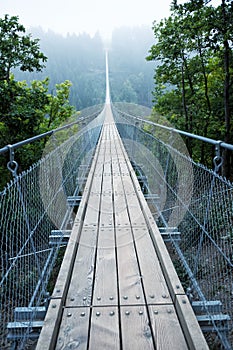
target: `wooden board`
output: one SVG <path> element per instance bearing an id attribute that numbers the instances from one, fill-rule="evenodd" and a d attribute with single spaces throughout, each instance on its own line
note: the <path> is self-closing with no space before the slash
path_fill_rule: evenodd
<path id="1" fill-rule="evenodd" d="M 98 242 L 96 265 L 95 279 L 94 288 L 93 305 L 118 305 L 118 297 L 117 274 L 116 260 L 115 247 L 115 233 L 113 228 L 100 228 Z"/>
<path id="2" fill-rule="evenodd" d="M 141 204 L 141 209 L 143 213 L 144 217 L 150 233 L 151 238 L 153 243 L 160 262 L 161 266 L 171 296 L 174 302 L 175 300 L 175 296 L 181 294 L 185 295 L 183 288 L 177 274 L 171 259 L 164 242 L 162 237 L 156 224 L 141 190 L 142 189 L 138 189 L 137 196 Z M 131 170 L 131 177 L 134 182 L 138 181 L 137 180 L 135 172 L 134 172 L 132 167 L 129 163 L 128 165 Z"/>
<path id="3" fill-rule="evenodd" d="M 94 307 L 92 310 L 91 319 L 90 332 L 89 349 L 103 349 L 110 350 L 108 349 L 116 350 L 120 349 L 119 321 L 118 311 L 117 307 Z"/>
<path id="4" fill-rule="evenodd" d="M 116 228 L 117 257 L 118 275 L 119 291 L 120 301 L 121 305 L 134 305 L 141 304 L 145 303 L 143 290 L 142 285 L 142 278 L 140 270 L 138 264 L 136 253 L 132 237 L 131 229 L 125 229 L 127 228 L 120 229 Z"/>
<path id="5" fill-rule="evenodd" d="M 87 350 L 88 337 L 89 321 L 90 308 L 66 308 L 64 311 L 56 345 L 54 349 L 59 350 L 72 349 L 76 349 Z M 43 348 L 46 349 L 46 347 Z"/>
<path id="6" fill-rule="evenodd" d="M 36 350 L 54 350 L 55 346 L 56 346 L 57 336 L 59 332 L 60 322 L 60 320 L 62 316 L 63 308 L 63 304 L 62 299 L 51 299 L 50 302 L 47 312 L 46 316 L 39 339 L 37 343 Z"/>
<path id="7" fill-rule="evenodd" d="M 189 348 L 184 337 L 179 321 L 176 314 L 174 306 L 172 305 L 163 305 L 149 306 L 153 335 L 155 340 L 156 350 L 188 350 Z"/>
<path id="8" fill-rule="evenodd" d="M 145 226 L 144 228 L 133 228 L 134 237 L 140 269 L 142 277 L 147 304 L 163 304 L 172 303 L 169 291 L 156 253 L 149 234 L 148 230 Z"/>
<path id="9" fill-rule="evenodd" d="M 177 295 L 175 305 L 180 322 L 181 325 L 188 344 L 189 345 L 189 349 L 194 350 L 196 349 L 205 350 L 209 349 L 203 334 L 198 324 L 198 322 L 196 318 L 194 313 L 187 296 L 185 295 Z"/>
<path id="10" fill-rule="evenodd" d="M 137 349 L 150 350 L 155 349 L 154 347 L 153 338 L 148 316 L 147 311 L 145 306 L 130 306 L 126 307 L 120 307 L 121 319 L 122 337 L 122 341 L 123 349 Z"/>
<path id="11" fill-rule="evenodd" d="M 94 274 L 96 254 L 96 249 L 97 229 L 85 228 L 82 233 L 82 239 L 80 242 L 74 264 L 68 292 L 66 302 L 66 306 L 82 306 L 91 305 L 92 299 L 92 292 L 93 288 Z"/>

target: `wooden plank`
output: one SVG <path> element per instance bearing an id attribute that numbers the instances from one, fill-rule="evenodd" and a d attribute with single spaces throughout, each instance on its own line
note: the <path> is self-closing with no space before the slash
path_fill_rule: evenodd
<path id="1" fill-rule="evenodd" d="M 55 285 L 52 295 L 52 298 L 57 298 L 64 299 L 66 296 L 67 291 L 69 287 L 69 280 L 72 273 L 72 269 L 75 258 L 75 256 L 77 249 L 77 242 L 75 242 L 71 240 L 68 244 L 65 252 L 57 279 Z"/>
<path id="2" fill-rule="evenodd" d="M 100 145 L 98 157 L 96 160 L 95 175 L 93 178 L 89 192 L 89 197 L 86 205 L 85 216 L 83 220 L 83 228 L 81 233 L 73 270 L 66 302 L 66 306 L 82 306 L 91 305 L 92 301 L 93 282 L 95 265 L 97 241 L 99 218 L 101 194 L 103 167 L 103 163 L 99 161 L 105 158 L 105 145 Z"/>
<path id="3" fill-rule="evenodd" d="M 90 308 L 66 308 L 64 311 L 59 333 L 58 336 L 56 345 L 53 349 L 59 350 L 72 349 L 80 349 L 85 350 L 87 349 L 88 337 L 89 320 Z M 43 349 L 47 349 L 45 346 Z"/>
<path id="4" fill-rule="evenodd" d="M 108 124 L 105 128 L 105 160 L 103 170 L 103 178 L 101 196 L 99 227 L 98 247 L 97 251 L 96 268 L 93 304 L 96 305 L 107 305 L 116 304 L 118 299 L 117 286 L 116 257 L 115 254 L 115 233 L 113 227 L 114 222 L 113 215 L 112 185 L 112 168 L 111 161 L 112 143 L 110 139 L 110 132 L 112 128 Z"/>
<path id="5" fill-rule="evenodd" d="M 154 349 L 153 337 L 146 308 L 146 307 L 141 305 L 139 306 L 135 306 L 121 307 L 120 310 L 121 317 L 122 339 L 122 349 L 141 349 L 145 350 L 150 349 L 150 350 Z"/>
<path id="6" fill-rule="evenodd" d="M 100 143 L 98 143 L 96 151 L 92 162 L 90 171 L 88 175 L 87 181 L 83 192 L 81 202 L 79 206 L 78 211 L 75 218 L 74 225 L 74 226 L 81 225 L 82 225 L 86 211 L 86 207 L 89 197 L 93 181 L 95 177 L 96 170 L 97 164 L 97 160 L 99 155 L 100 149 Z"/>
<path id="7" fill-rule="evenodd" d="M 141 203 L 141 207 L 144 215 L 145 220 L 149 230 L 151 238 L 157 253 L 168 288 L 173 301 L 175 301 L 175 296 L 180 294 L 185 295 L 185 293 L 182 286 L 175 269 L 170 256 L 168 252 L 162 237 L 156 224 L 141 190 L 141 189 L 137 191 L 137 195 Z M 132 178 L 136 183 L 137 179 L 132 167 L 131 172 Z"/>
<path id="8" fill-rule="evenodd" d="M 122 176 L 122 181 L 125 193 L 126 193 L 126 198 L 129 215 L 132 227 L 133 227 L 134 239 L 138 256 L 140 269 L 148 303 L 171 303 L 171 299 L 169 293 L 165 280 L 163 276 L 159 262 L 149 234 L 143 214 L 135 192 L 134 185 L 132 182 L 131 177 L 129 180 L 126 176 Z M 121 173 L 127 173 L 127 162 L 121 162 L 120 167 Z M 135 188 L 138 184 L 138 180 L 135 186 Z"/>
<path id="9" fill-rule="evenodd" d="M 97 228 L 84 228 L 81 237 L 74 265 L 66 302 L 66 306 L 82 306 L 91 305 L 92 299 L 93 281 L 95 264 L 96 250 Z"/>
<path id="10" fill-rule="evenodd" d="M 85 214 L 83 226 L 85 227 L 88 226 L 98 226 L 99 218 L 99 212 L 101 195 L 102 177 L 103 170 L 103 166 L 101 166 L 98 170 L 99 172 L 95 174 L 99 174 L 98 175 L 94 177 L 89 196 L 88 201 L 86 208 L 86 212 Z"/>
<path id="11" fill-rule="evenodd" d="M 112 306 L 110 307 L 93 307 L 91 317 L 90 336 L 89 349 L 103 349 L 110 350 L 108 349 L 116 350 L 120 349 L 119 323 L 118 311 L 117 307 Z"/>
<path id="12" fill-rule="evenodd" d="M 175 305 L 177 314 L 185 336 L 190 350 L 205 350 L 209 349 L 203 334 L 199 325 L 187 296 L 185 295 L 177 295 L 176 298 Z"/>
<path id="13" fill-rule="evenodd" d="M 154 337 L 155 341 L 155 345 L 157 350 L 161 349 L 165 350 L 185 350 L 189 349 L 187 344 L 173 305 L 163 305 L 149 306 L 149 309 L 152 327 Z"/>
<path id="14" fill-rule="evenodd" d="M 137 197 L 136 193 L 132 193 L 129 195 L 126 194 L 127 204 L 129 214 L 131 222 L 131 225 L 135 227 L 140 227 L 140 226 L 144 227 L 146 224 L 146 223 L 141 207 Z M 125 187 L 125 183 L 124 181 L 124 185 Z"/>
<path id="15" fill-rule="evenodd" d="M 112 226 L 113 228 L 113 214 L 112 183 L 111 163 L 105 163 L 104 167 L 103 180 L 101 196 L 100 220 L 99 225 L 101 227 L 108 227 Z"/>
<path id="16" fill-rule="evenodd" d="M 138 264 L 134 245 L 132 240 L 132 236 L 131 229 L 122 228 L 122 229 L 116 228 L 117 259 L 118 271 L 119 287 L 119 291 L 120 301 L 121 305 L 135 305 L 145 303 L 143 291 L 142 286 L 142 276 L 141 276 Z"/>
<path id="17" fill-rule="evenodd" d="M 119 166 L 116 161 L 113 166 L 114 167 L 113 182 L 113 187 L 114 193 L 113 191 L 114 203 L 114 209 L 115 223 L 116 227 L 123 227 L 130 226 L 130 222 L 128 213 L 127 204 L 125 198 L 124 189 L 122 181 L 122 178 L 119 172 Z"/>
<path id="18" fill-rule="evenodd" d="M 99 217 L 100 199 L 101 198 L 100 194 L 96 193 L 91 193 L 89 197 L 89 200 L 87 204 L 86 210 L 86 214 L 84 220 L 83 226 L 85 227 L 89 226 L 98 226 Z"/>
<path id="19" fill-rule="evenodd" d="M 63 307 L 63 303 L 62 299 L 51 299 L 50 302 L 44 322 L 44 324 L 41 331 L 39 339 L 37 343 L 36 350 L 43 350 L 45 349 L 50 350 L 54 350 L 58 333 L 59 332 L 60 320 L 62 316 Z"/>
<path id="20" fill-rule="evenodd" d="M 129 219 L 127 205 L 124 199 L 124 196 L 120 193 L 115 193 L 114 196 L 114 212 L 115 226 L 120 228 L 120 227 L 124 228 L 125 227 L 130 227 L 130 221 Z M 116 188 L 120 191 L 121 191 L 120 186 L 119 186 Z M 114 182 L 116 183 L 115 179 Z"/>
<path id="21" fill-rule="evenodd" d="M 134 240 L 136 247 L 139 264 L 142 277 L 147 304 L 167 304 L 172 302 L 168 288 L 164 277 L 162 271 L 161 266 L 150 237 L 147 227 L 146 226 L 143 228 L 133 228 Z"/>
<path id="22" fill-rule="evenodd" d="M 98 244 L 96 264 L 95 282 L 94 287 L 93 305 L 117 305 L 118 301 L 117 278 L 116 256 L 115 253 L 115 247 L 114 228 L 101 228 L 99 232 Z"/>
<path id="23" fill-rule="evenodd" d="M 145 225 L 145 220 L 136 193 L 137 189 L 141 187 L 140 186 L 136 178 L 135 185 L 132 181 L 131 175 L 130 174 L 130 170 L 128 166 L 128 157 L 121 143 L 119 143 L 118 150 L 118 154 L 121 155 L 121 159 L 119 163 L 119 171 L 121 175 L 122 181 L 122 189 L 126 197 L 127 204 L 130 220 L 132 226 L 141 226 Z"/>
<path id="24" fill-rule="evenodd" d="M 74 223 L 66 250 L 59 273 L 53 293 L 52 298 L 64 298 L 66 294 L 68 286 L 68 282 L 70 278 L 72 272 L 72 268 L 77 250 L 78 242 L 80 238 L 82 228 L 85 215 L 87 214 L 86 209 L 93 182 L 93 175 L 96 170 L 96 166 L 100 150 L 100 143 L 99 143 L 96 150 L 86 184 L 84 191 Z M 98 181 L 98 186 L 94 185 L 99 188 L 101 184 L 101 179 L 98 175 L 98 179 L 95 179 L 95 185 Z M 94 220 L 91 215 L 91 221 L 88 222 L 92 224 Z M 95 216 L 97 213 L 97 209 L 93 210 Z M 86 226 L 88 223 L 86 221 Z"/>

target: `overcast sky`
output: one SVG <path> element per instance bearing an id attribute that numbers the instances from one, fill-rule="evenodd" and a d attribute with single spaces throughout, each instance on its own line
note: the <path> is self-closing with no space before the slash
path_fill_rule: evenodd
<path id="1" fill-rule="evenodd" d="M 109 37 L 114 28 L 124 25 L 132 26 L 145 24 L 151 26 L 154 20 L 159 20 L 169 15 L 169 11 L 171 0 L 35 0 L 0 0 L 0 14 L 1 18 L 5 14 L 14 15 L 18 15 L 20 23 L 27 28 L 40 26 L 45 30 L 50 29 L 55 32 L 64 34 L 71 33 L 89 32 L 92 35 L 98 31 L 103 35 Z"/>

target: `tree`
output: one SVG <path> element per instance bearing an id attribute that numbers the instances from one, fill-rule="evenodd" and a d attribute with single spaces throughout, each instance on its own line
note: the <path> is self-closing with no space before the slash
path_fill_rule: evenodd
<path id="1" fill-rule="evenodd" d="M 25 31 L 24 27 L 18 23 L 18 17 L 10 17 L 6 14 L 4 19 L 0 19 L 0 147 L 20 141 L 57 127 L 74 113 L 75 109 L 69 103 L 69 93 L 71 84 L 67 79 L 64 83 L 57 84 L 54 94 L 48 94 L 49 78 L 40 81 L 36 80 L 32 81 L 29 85 L 24 81 L 16 81 L 14 76 L 10 70 L 17 67 L 21 70 L 30 72 L 42 70 L 47 59 L 45 55 L 39 51 L 39 39 L 32 40 L 30 35 L 24 35 Z M 25 149 L 20 149 L 16 152 L 17 160 L 20 166 L 20 170 L 27 169 L 31 164 L 39 159 L 42 153 L 43 146 L 43 142 L 38 142 L 40 143 L 27 145 Z M 1 155 L 0 164 L 1 174 L 0 185 L 4 185 L 9 178 L 6 172 L 6 164 L 9 159 L 7 154 L 4 158 Z"/>
<path id="2" fill-rule="evenodd" d="M 19 24 L 17 16 L 10 17 L 6 14 L 3 19 L 0 19 L 0 95 L 1 99 L 0 104 L 0 123 L 1 128 L 0 133 L 2 137 L 1 145 L 4 141 L 2 130 L 9 130 L 9 134 L 7 138 L 8 142 L 17 140 L 14 137 L 21 134 L 21 127 L 25 132 L 25 136 L 33 136 L 36 126 L 40 124 L 40 119 L 34 117 L 35 111 L 41 107 L 41 92 L 37 89 L 30 91 L 30 97 L 28 96 L 29 90 L 25 88 L 25 83 L 20 83 L 15 80 L 11 70 L 17 67 L 23 71 L 42 71 L 47 58 L 39 49 L 39 39 L 32 39 L 30 35 L 26 35 L 24 26 Z M 25 129 L 25 121 L 30 113 L 30 121 Z M 43 95 L 44 103 L 46 99 Z M 7 133 L 4 133 L 5 138 Z"/>
<path id="3" fill-rule="evenodd" d="M 221 4 L 216 7 L 211 6 L 211 0 L 191 0 L 181 4 L 174 0 L 171 7 L 171 14 L 169 18 L 154 26 L 154 31 L 157 42 L 150 50 L 149 60 L 159 60 L 160 64 L 155 73 L 155 81 L 157 85 L 154 93 L 157 101 L 157 108 L 164 113 L 169 109 L 173 122 L 177 120 L 179 127 L 183 124 L 183 128 L 188 131 L 223 140 L 228 143 L 232 137 L 232 109 L 233 105 L 232 96 L 232 72 L 233 68 L 232 55 L 232 41 L 233 23 L 232 19 L 233 5 L 231 1 L 225 0 L 220 0 Z M 223 174 L 229 178 L 231 167 L 229 153 L 224 151 L 224 161 Z M 205 154 L 204 148 L 202 148 L 200 160 L 203 161 Z M 169 98 L 169 106 L 165 105 Z M 189 144 L 189 151 L 193 151 Z M 182 113 L 180 107 L 182 104 Z"/>
<path id="4" fill-rule="evenodd" d="M 0 19 L 0 80 L 6 80 L 8 83 L 10 79 L 10 73 L 13 68 L 19 67 L 23 71 L 27 71 L 31 72 L 35 70 L 40 71 L 45 67 L 43 63 L 46 62 L 47 58 L 39 49 L 39 39 L 32 39 L 30 35 L 25 34 L 26 31 L 23 25 L 18 22 L 19 18 L 16 16 L 9 17 L 9 15 L 5 15 L 4 19 Z"/>
<path id="5" fill-rule="evenodd" d="M 70 105 L 69 100 L 69 95 L 72 84 L 68 79 L 64 82 L 59 84 L 56 84 L 56 95 L 50 94 L 47 95 L 48 99 L 48 103 L 46 107 L 47 117 L 48 117 L 46 121 L 45 120 L 45 125 L 46 129 L 54 128 L 59 127 L 61 123 L 70 118 L 75 111 L 74 107 Z"/>

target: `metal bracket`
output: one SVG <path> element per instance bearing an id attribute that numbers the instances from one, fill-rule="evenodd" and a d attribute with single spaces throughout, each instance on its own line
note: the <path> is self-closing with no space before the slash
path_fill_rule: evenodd
<path id="1" fill-rule="evenodd" d="M 214 170 L 217 174 L 218 173 L 223 163 L 223 159 L 221 155 L 221 145 L 222 141 L 217 141 L 216 145 L 215 146 L 215 156 L 213 160 L 214 166 Z"/>
<path id="2" fill-rule="evenodd" d="M 8 145 L 8 147 L 10 155 L 10 159 L 8 163 L 7 162 L 7 167 L 10 172 L 11 172 L 13 177 L 17 177 L 18 164 L 14 159 L 14 149 L 12 145 Z"/>

